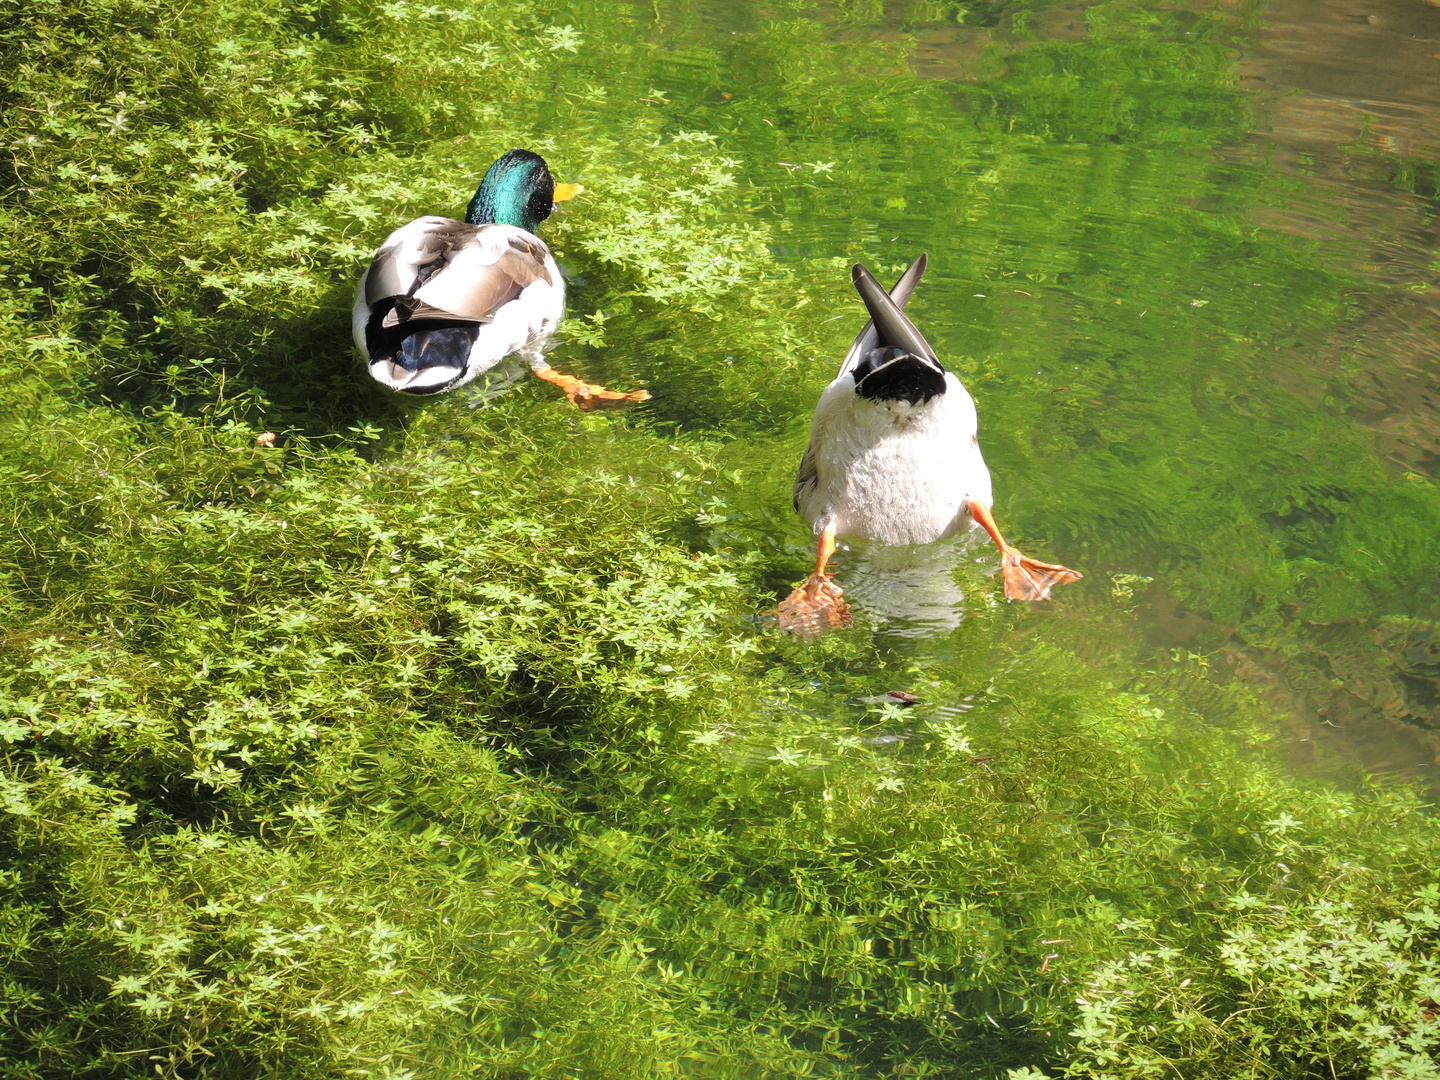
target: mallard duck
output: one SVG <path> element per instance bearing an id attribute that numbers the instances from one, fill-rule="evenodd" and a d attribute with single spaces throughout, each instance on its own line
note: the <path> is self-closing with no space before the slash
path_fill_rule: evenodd
<path id="1" fill-rule="evenodd" d="M 534 234 L 559 201 L 569 200 L 584 189 L 579 185 L 555 184 L 544 158 L 528 150 L 512 149 L 490 166 L 468 206 L 464 222 L 438 216 L 419 217 L 389 234 L 359 284 L 352 313 L 352 330 L 357 347 L 367 356 L 370 375 L 386 387 L 405 394 L 430 395 L 452 390 L 487 372 L 513 352 L 525 355 L 536 375 L 563 388 L 570 400 L 584 407 L 648 399 L 647 391 L 619 393 L 558 373 L 543 360 L 543 343 L 561 321 L 564 310 L 564 282 L 547 245 Z"/>
<path id="2" fill-rule="evenodd" d="M 825 570 L 838 533 L 894 545 L 925 544 L 983 526 L 1000 551 L 1007 599 L 1048 600 L 1052 586 L 1079 580 L 1080 573 L 1027 558 L 1006 541 L 993 520 L 991 478 L 979 448 L 975 403 L 959 379 L 948 371 L 903 310 L 926 268 L 927 255 L 920 255 L 888 294 L 863 265 L 853 265 L 851 278 L 872 319 L 855 339 L 837 374 L 817 403 L 810 440 L 794 484 L 793 503 L 819 536 L 816 569 L 778 608 L 781 626 L 809 635 L 850 623 L 842 592 Z"/>

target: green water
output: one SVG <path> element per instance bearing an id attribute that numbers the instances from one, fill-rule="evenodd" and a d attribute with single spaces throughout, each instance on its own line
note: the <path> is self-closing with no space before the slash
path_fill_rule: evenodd
<path id="1" fill-rule="evenodd" d="M 1440 789 L 1440 356 L 1436 277 L 1440 8 L 1419 0 L 1241 3 L 458 3 L 43 3 L 10 3 L 0 179 L 0 581 L 0 1077 L 567 1077 L 1440 1077 L 1440 842 L 1427 801 Z M 1000 526 L 1029 554 L 1085 573 L 1043 606 L 1004 603 L 988 545 L 843 546 L 836 565 L 857 625 L 809 643 L 779 633 L 767 612 L 811 568 L 814 539 L 789 502 L 814 403 L 864 318 L 847 269 L 860 260 L 888 281 L 923 250 L 931 264 L 909 313 L 976 398 Z M 555 367 L 653 398 L 630 410 L 581 413 L 529 376 L 430 402 L 398 402 L 365 383 L 347 336 L 352 283 L 385 233 L 418 213 L 460 213 L 488 162 L 511 145 L 531 146 L 585 193 L 541 227 L 570 281 Z"/>
<path id="2" fill-rule="evenodd" d="M 1353 763 L 1373 773 L 1440 783 L 1435 649 L 1429 628 L 1436 613 L 1433 470 L 1437 448 L 1433 180 L 1421 107 L 1381 104 L 1374 115 L 1327 95 L 1323 76 L 1376 48 L 1437 33 L 1437 18 L 1420 4 L 1385 7 L 1368 36 L 1345 37 L 1328 10 L 1300 14 L 1305 43 L 1282 54 L 1313 62 L 1323 85 L 1302 99 L 1266 50 L 1291 29 L 1286 8 L 1219 15 L 1206 9 L 885 5 L 759 10 L 730 5 L 606 9 L 575 24 L 606 38 L 622 25 L 647 47 L 590 67 L 581 53 L 560 79 L 604 80 L 606 107 L 558 111 L 556 122 L 605 129 L 639 109 L 658 131 L 712 131 L 741 162 L 745 204 L 770 228 L 770 250 L 795 279 L 765 293 L 804 343 L 735 343 L 728 311 L 714 327 L 687 327 L 682 345 L 614 330 L 608 350 L 577 355 L 585 371 L 656 393 L 646 418 L 725 437 L 724 461 L 748 479 L 691 543 L 730 553 L 764 551 L 763 582 L 778 593 L 807 567 L 809 535 L 789 509 L 789 478 L 808 437 L 808 412 L 856 328 L 844 267 L 856 259 L 894 274 L 923 249 L 934 267 L 916 301 L 916 318 L 977 397 L 1002 521 L 1046 558 L 1083 568 L 1088 578 L 1051 609 L 1019 614 L 1016 630 L 1075 648 L 1121 683 L 1204 656 L 1214 683 L 1236 679 L 1278 708 L 1288 749 L 1302 769 Z M 947 626 L 924 582 L 949 577 L 933 557 L 919 573 L 877 567 L 866 630 L 918 639 L 895 654 L 949 663 L 945 635 L 907 626 L 906 600 Z M 1406 156 L 1384 126 L 1412 110 Z M 1428 105 L 1437 83 L 1426 73 L 1401 92 Z M 1406 83 L 1418 57 L 1401 54 L 1388 64 L 1390 79 Z M 1193 704 L 1208 715 L 1214 704 L 1192 686 Z M 1284 108 L 1316 128 L 1286 128 Z M 572 293 L 576 311 L 590 305 L 583 286 Z"/>

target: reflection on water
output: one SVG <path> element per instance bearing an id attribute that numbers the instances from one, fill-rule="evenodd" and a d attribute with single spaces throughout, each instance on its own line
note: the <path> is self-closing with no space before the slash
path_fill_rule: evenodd
<path id="1" fill-rule="evenodd" d="M 462 388 L 462 392 L 472 407 L 483 407 L 522 383 L 531 373 L 530 365 L 523 355 L 512 354 Z"/>
<path id="2" fill-rule="evenodd" d="M 1358 298 L 1363 314 L 1308 345 L 1301 371 L 1292 365 L 1281 374 L 1288 386 L 1318 401 L 1322 387 L 1347 374 L 1346 413 L 1375 432 L 1378 446 L 1397 467 L 1435 473 L 1440 461 L 1440 288 L 1436 288 L 1435 253 L 1440 237 L 1435 199 L 1440 173 L 1432 162 L 1440 143 L 1440 6 L 1418 0 L 1273 0 L 1236 73 L 1254 95 L 1254 138 L 1231 154 L 1237 160 L 1262 159 L 1269 168 L 1303 183 L 1305 198 L 1251 210 L 1254 221 L 1320 242 L 1317 255 L 1378 286 Z"/>
<path id="3" fill-rule="evenodd" d="M 1440 7 L 1423 0 L 1270 0 L 1247 53 L 1236 65 L 1237 76 L 1257 95 L 1257 131 L 1293 146 L 1305 142 L 1333 148 L 1363 142 L 1395 154 L 1413 158 L 1433 151 L 1440 140 L 1435 121 L 1440 104 L 1440 78 L 1434 53 L 1440 37 Z"/>
<path id="4" fill-rule="evenodd" d="M 1440 146 L 1440 6 L 1420 0 L 1272 0 L 1236 72 L 1255 100 L 1254 132 L 1246 145 L 1225 150 L 1231 160 L 1255 160 L 1302 185 L 1302 198 L 1251 209 L 1253 221 L 1319 242 L 1316 255 L 1373 285 L 1355 296 L 1360 312 L 1276 365 L 1277 381 L 1318 408 L 1330 409 L 1374 432 L 1376 449 L 1398 469 L 1440 476 L 1440 288 L 1436 288 L 1435 252 L 1440 240 L 1434 157 Z M 1243 648 L 1227 655 L 1234 674 L 1257 689 L 1286 721 L 1296 763 L 1317 766 L 1327 746 L 1374 775 L 1418 780 L 1440 793 L 1440 701 L 1430 627 L 1401 621 L 1347 622 L 1318 624 L 1312 636 L 1314 654 L 1300 661 Z"/>
<path id="5" fill-rule="evenodd" d="M 852 610 L 877 630 L 900 638 L 921 638 L 949 632 L 959 626 L 964 616 L 965 595 L 956 580 L 955 569 L 962 560 L 986 563 L 988 541 L 983 532 L 976 531 L 928 545 L 889 546 L 856 540 L 840 545 L 835 570 Z"/>

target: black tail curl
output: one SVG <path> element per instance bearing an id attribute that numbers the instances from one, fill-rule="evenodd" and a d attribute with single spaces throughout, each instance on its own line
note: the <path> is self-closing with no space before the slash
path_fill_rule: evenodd
<path id="1" fill-rule="evenodd" d="M 366 344 L 370 364 L 389 361 L 409 372 L 438 367 L 452 369 L 458 374 L 464 372 L 481 327 L 473 321 L 413 320 L 390 326 L 383 325 L 386 316 L 394 305 L 394 300 L 387 300 L 376 306 L 366 324 Z"/>
<path id="2" fill-rule="evenodd" d="M 883 401 L 904 400 L 913 405 L 923 403 L 945 393 L 945 372 L 936 361 L 916 355 L 898 347 L 887 346 L 871 350 L 854 368 L 853 375 L 856 381 L 856 393 L 864 398 Z"/>

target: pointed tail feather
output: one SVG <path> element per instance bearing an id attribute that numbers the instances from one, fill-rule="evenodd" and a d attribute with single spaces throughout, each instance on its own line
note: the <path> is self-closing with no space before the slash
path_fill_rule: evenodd
<path id="1" fill-rule="evenodd" d="M 891 298 L 901 310 L 905 308 L 915 288 L 923 277 L 928 265 L 928 253 L 923 253 L 916 258 L 890 291 Z M 879 338 L 873 320 L 867 322 L 852 344 L 841 365 L 838 375 L 842 375 L 853 368 L 862 358 L 879 345 Z"/>
<path id="2" fill-rule="evenodd" d="M 921 253 L 912 263 L 897 281 L 895 285 L 890 291 L 891 299 L 904 311 L 915 288 L 923 277 L 928 267 L 928 253 Z"/>
<path id="3" fill-rule="evenodd" d="M 861 263 L 852 266 L 852 280 L 873 320 L 880 345 L 897 347 L 915 355 L 938 361 L 938 356 L 918 330 L 870 272 Z"/>

